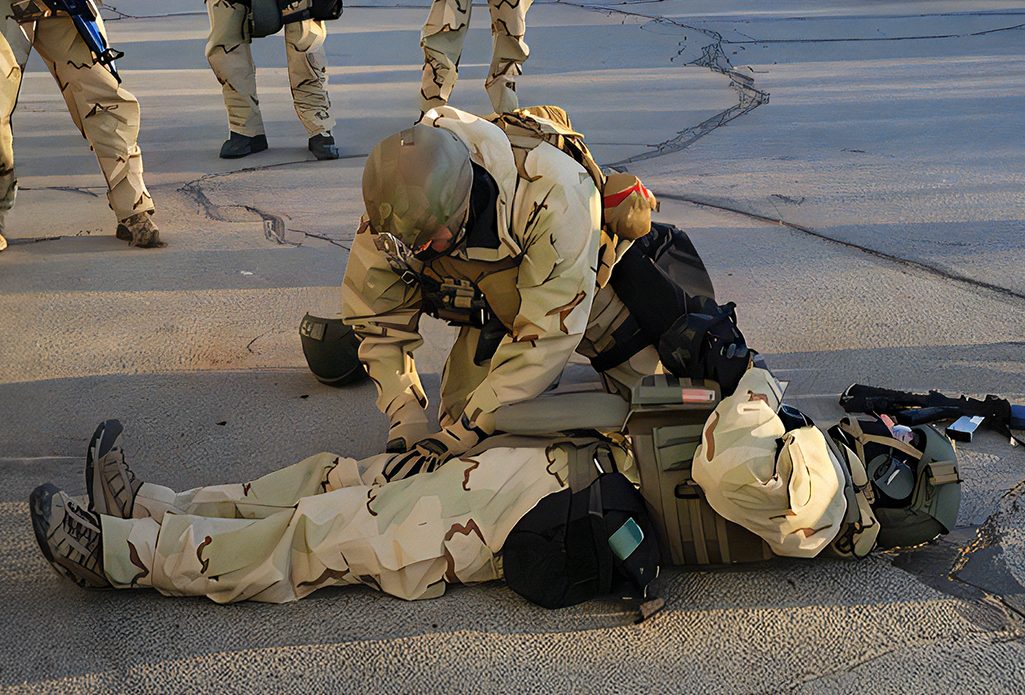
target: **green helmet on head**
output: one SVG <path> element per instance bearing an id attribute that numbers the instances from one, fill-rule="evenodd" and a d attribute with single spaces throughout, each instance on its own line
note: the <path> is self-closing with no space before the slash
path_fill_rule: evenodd
<path id="1" fill-rule="evenodd" d="M 456 136 L 447 130 L 419 124 L 386 138 L 376 145 L 367 160 L 362 179 L 363 196 L 370 223 L 375 232 L 391 234 L 415 251 L 424 246 L 436 232 L 446 227 L 455 235 L 463 224 L 467 213 L 473 175 L 468 147 Z"/>

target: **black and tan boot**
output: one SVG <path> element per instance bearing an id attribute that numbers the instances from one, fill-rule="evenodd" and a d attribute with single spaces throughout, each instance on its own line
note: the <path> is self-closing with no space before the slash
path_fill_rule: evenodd
<path id="1" fill-rule="evenodd" d="M 117 420 L 107 420 L 97 427 L 88 445 L 85 474 L 89 510 L 100 514 L 122 518 L 131 518 L 136 496 L 143 483 L 135 475 L 126 462 L 122 445 L 123 425 Z"/>
<path id="2" fill-rule="evenodd" d="M 36 488 L 30 496 L 30 515 L 36 539 L 44 555 L 56 572 L 84 588 L 108 588 L 112 585 L 104 573 L 103 564 L 101 522 L 98 515 L 85 509 L 75 500 L 50 483 Z"/>

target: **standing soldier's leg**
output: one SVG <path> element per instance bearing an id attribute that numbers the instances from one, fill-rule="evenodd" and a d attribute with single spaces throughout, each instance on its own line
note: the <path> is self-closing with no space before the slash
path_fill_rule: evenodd
<path id="1" fill-rule="evenodd" d="M 108 201 L 119 222 L 117 236 L 137 246 L 146 247 L 161 246 L 158 230 L 149 218 L 155 207 L 143 180 L 143 161 L 137 141 L 140 125 L 140 109 L 137 99 L 121 86 L 109 71 L 94 62 L 90 51 L 69 17 L 55 17 L 36 22 L 33 44 L 57 81 L 74 123 L 92 146 L 108 186 Z M 98 20 L 99 30 L 103 32 L 103 22 Z"/>
<path id="2" fill-rule="evenodd" d="M 9 2 L 0 0 L 0 23 L 0 77 L 2 81 L 0 85 L 0 252 L 8 246 L 3 234 L 5 214 L 14 206 L 17 190 L 17 181 L 14 168 L 13 138 L 11 117 L 16 105 L 21 84 L 23 69 L 31 46 L 22 29 L 16 22 L 7 18 L 10 8 Z"/>
<path id="3" fill-rule="evenodd" d="M 206 0 L 210 24 L 210 31 L 205 51 L 208 62 L 221 86 L 228 117 L 230 136 L 221 148 L 220 157 L 225 158 L 238 158 L 267 149 L 265 132 L 257 96 L 256 71 L 251 52 L 251 38 L 247 35 L 246 24 L 247 8 L 240 3 L 234 3 L 227 0 Z"/>
<path id="4" fill-rule="evenodd" d="M 324 47 L 327 32 L 325 22 L 317 20 L 306 20 L 285 25 L 285 38 L 288 73 L 295 110 L 309 135 L 309 148 L 319 160 L 338 159 L 339 154 L 331 131 L 335 124 L 330 112 L 330 100 L 327 89 L 328 80 L 326 54 Z"/>
<path id="5" fill-rule="evenodd" d="M 458 76 L 458 66 L 467 29 L 470 21 L 472 0 L 433 0 L 427 19 L 421 33 L 421 46 L 424 52 L 425 64 L 423 69 L 420 102 L 421 113 L 447 103 Z"/>
<path id="6" fill-rule="evenodd" d="M 533 0 L 489 0 L 489 8 L 491 16 L 493 43 L 493 55 L 485 87 L 496 113 L 506 113 L 514 111 L 519 106 L 516 92 L 515 78 L 522 73 L 522 65 L 529 55 L 529 48 L 524 39 L 526 28 L 526 15 Z"/>

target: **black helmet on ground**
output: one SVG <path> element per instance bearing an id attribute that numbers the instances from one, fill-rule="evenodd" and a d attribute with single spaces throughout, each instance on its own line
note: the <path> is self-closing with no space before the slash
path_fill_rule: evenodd
<path id="1" fill-rule="evenodd" d="M 324 384 L 332 386 L 343 386 L 359 382 L 368 377 L 358 357 L 359 339 L 350 327 L 345 325 L 339 318 L 323 318 L 306 314 L 301 322 L 300 333 L 303 351 L 309 367 L 317 380 Z"/>

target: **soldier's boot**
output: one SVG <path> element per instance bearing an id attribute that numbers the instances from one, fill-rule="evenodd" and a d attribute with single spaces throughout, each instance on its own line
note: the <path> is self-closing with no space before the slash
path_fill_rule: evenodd
<path id="1" fill-rule="evenodd" d="M 8 243 L 6 239 L 2 233 L 2 227 L 0 227 L 0 252 L 4 251 L 8 247 Z"/>
<path id="2" fill-rule="evenodd" d="M 117 420 L 107 420 L 97 427 L 88 445 L 85 474 L 89 510 L 100 514 L 122 518 L 131 518 L 136 496 L 143 482 L 138 480 L 126 462 L 122 445 L 123 425 Z"/>
<path id="3" fill-rule="evenodd" d="M 228 139 L 222 145 L 219 155 L 220 158 L 229 159 L 241 158 L 268 149 L 268 143 L 265 135 L 249 136 L 244 135 L 231 131 Z"/>
<path id="4" fill-rule="evenodd" d="M 51 484 L 45 484 L 36 488 L 30 496 L 30 513 L 36 539 L 44 555 L 58 574 L 85 588 L 108 588 L 112 586 L 103 571 L 101 524 L 98 515 L 85 509 L 75 500 Z"/>
<path id="5" fill-rule="evenodd" d="M 319 160 L 333 160 L 338 159 L 340 155 L 333 136 L 331 132 L 326 132 L 315 135 L 309 138 L 308 148 L 315 156 Z"/>
<path id="6" fill-rule="evenodd" d="M 136 246 L 142 248 L 159 248 L 167 245 L 159 239 L 159 229 L 152 220 L 148 212 L 134 214 L 118 223 L 115 235 L 120 240 L 128 241 L 130 246 Z"/>

